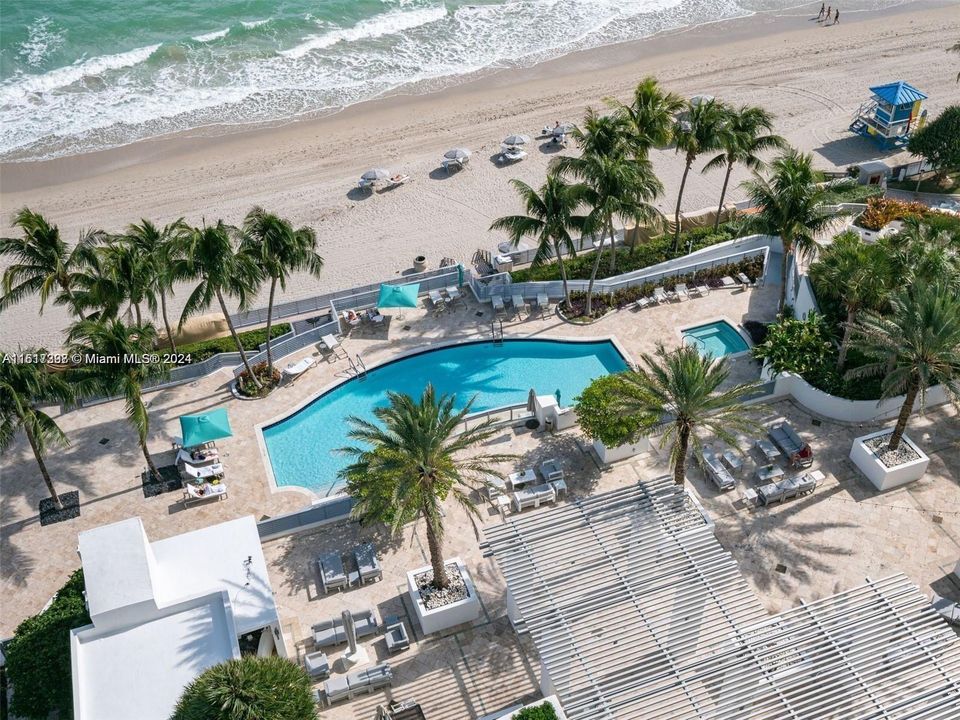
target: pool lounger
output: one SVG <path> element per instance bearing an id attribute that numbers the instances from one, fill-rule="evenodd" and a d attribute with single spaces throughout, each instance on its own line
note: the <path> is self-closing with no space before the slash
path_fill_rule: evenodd
<path id="1" fill-rule="evenodd" d="M 491 300 L 493 308 L 497 316 L 502 316 L 505 312 L 505 307 L 504 302 L 502 296 L 498 295 L 492 295 Z"/>
<path id="2" fill-rule="evenodd" d="M 511 301 L 516 313 L 520 312 L 522 308 L 525 308 L 526 304 L 522 296 L 518 294 L 513 294 L 511 297 Z"/>
<path id="3" fill-rule="evenodd" d="M 333 334 L 328 334 L 321 337 L 321 346 L 330 353 L 329 357 L 332 359 L 343 359 L 347 357 L 347 353 Z"/>
<path id="4" fill-rule="evenodd" d="M 537 294 L 537 304 L 539 309 L 541 313 L 545 313 L 549 310 L 551 306 L 548 294 L 543 293 Z"/>
<path id="5" fill-rule="evenodd" d="M 381 565 L 377 555 L 375 547 L 370 543 L 365 543 L 355 548 L 353 552 L 357 565 L 359 577 L 361 583 L 382 579 L 383 574 Z"/>
<path id="6" fill-rule="evenodd" d="M 669 301 L 669 298 L 663 287 L 658 287 L 654 289 L 653 296 L 655 302 L 659 304 L 665 303 Z"/>
<path id="7" fill-rule="evenodd" d="M 336 553 L 331 553 L 320 557 L 317 561 L 317 565 L 319 572 L 324 593 L 328 593 L 334 589 L 341 589 L 349 587 L 349 580 L 344 568 L 341 556 Z"/>
<path id="8" fill-rule="evenodd" d="M 686 284 L 680 283 L 675 286 L 675 293 L 679 300 L 681 301 L 689 299 L 688 290 Z"/>

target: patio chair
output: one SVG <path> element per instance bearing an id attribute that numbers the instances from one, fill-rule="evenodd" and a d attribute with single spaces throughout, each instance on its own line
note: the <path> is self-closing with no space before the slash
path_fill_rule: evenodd
<path id="1" fill-rule="evenodd" d="M 388 652 L 394 653 L 410 648 L 410 639 L 404 624 L 400 618 L 396 616 L 391 616 L 385 619 L 385 639 Z"/>
<path id="2" fill-rule="evenodd" d="M 449 286 L 445 288 L 446 295 L 451 303 L 457 300 L 462 300 L 462 294 L 459 289 L 455 286 Z"/>
<path id="3" fill-rule="evenodd" d="M 502 296 L 498 295 L 492 295 L 491 298 L 492 305 L 496 315 L 499 317 L 503 316 L 505 313 L 505 307 Z"/>
<path id="4" fill-rule="evenodd" d="M 546 312 L 550 310 L 551 306 L 550 300 L 548 295 L 544 293 L 537 294 L 537 302 L 538 308 L 542 314 L 546 314 Z"/>
<path id="5" fill-rule="evenodd" d="M 365 583 L 371 581 L 382 579 L 383 574 L 381 565 L 377 556 L 375 547 L 370 543 L 365 543 L 355 548 L 353 552 L 358 568 L 360 582 Z"/>
<path id="6" fill-rule="evenodd" d="M 689 299 L 688 290 L 686 284 L 682 283 L 678 283 L 675 287 L 674 291 L 678 299 L 681 301 Z"/>
<path id="7" fill-rule="evenodd" d="M 723 288 L 728 288 L 732 289 L 740 286 L 732 277 L 728 276 L 724 276 L 721 280 L 721 284 Z"/>
<path id="8" fill-rule="evenodd" d="M 329 353 L 328 357 L 332 359 L 344 359 L 348 356 L 340 343 L 333 334 L 322 335 L 320 343 L 321 347 Z"/>
<path id="9" fill-rule="evenodd" d="M 753 283 L 747 275 L 743 272 L 739 272 L 736 277 L 739 282 L 745 287 L 750 287 Z"/>
<path id="10" fill-rule="evenodd" d="M 304 663 L 307 673 L 311 678 L 318 679 L 325 679 L 329 677 L 330 673 L 330 668 L 329 661 L 325 652 L 321 651 L 314 651 L 306 655 L 304 659 Z"/>
<path id="11" fill-rule="evenodd" d="M 346 310 L 341 313 L 343 321 L 352 327 L 354 327 L 360 324 L 362 320 L 362 316 L 355 311 L 351 309 L 352 310 Z"/>
<path id="12" fill-rule="evenodd" d="M 701 451 L 700 456 L 700 463 L 705 473 L 721 491 L 732 490 L 736 485 L 736 480 L 722 463 L 712 447 L 708 446 L 704 446 Z"/>
<path id="13" fill-rule="evenodd" d="M 636 310 L 641 310 L 646 308 L 652 303 L 651 299 L 645 296 L 640 296 L 634 303 L 632 307 Z"/>
<path id="14" fill-rule="evenodd" d="M 539 469 L 541 475 L 545 481 L 549 483 L 553 481 L 564 480 L 564 475 L 562 467 L 559 461 L 555 457 L 541 462 Z"/>
<path id="15" fill-rule="evenodd" d="M 366 314 L 369 321 L 375 323 L 382 323 L 385 318 L 380 312 L 378 308 L 367 309 Z"/>
<path id="16" fill-rule="evenodd" d="M 698 291 L 701 296 L 708 296 L 711 290 L 710 285 L 704 282 L 704 283 L 696 285 Z"/>
<path id="17" fill-rule="evenodd" d="M 701 286 L 695 284 L 691 284 L 687 290 L 688 297 L 702 297 L 703 295 Z"/>
<path id="18" fill-rule="evenodd" d="M 329 593 L 332 589 L 342 589 L 349 586 L 349 580 L 344 568 L 341 556 L 337 553 L 331 553 L 318 559 L 317 564 L 323 589 L 325 593 Z"/>
<path id="19" fill-rule="evenodd" d="M 798 496 L 808 494 L 814 491 L 819 483 L 825 478 L 824 473 L 818 470 L 804 473 L 796 477 L 797 491 Z"/>

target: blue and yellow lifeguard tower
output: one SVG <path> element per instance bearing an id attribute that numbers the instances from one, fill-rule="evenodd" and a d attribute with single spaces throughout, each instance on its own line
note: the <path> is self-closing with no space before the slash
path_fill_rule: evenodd
<path id="1" fill-rule="evenodd" d="M 922 103 L 928 96 L 903 80 L 869 88 L 872 95 L 871 99 L 860 106 L 854 117 L 849 129 L 865 137 L 872 139 L 884 150 L 902 147 L 906 144 L 911 133 L 924 125 L 927 111 L 922 108 Z"/>

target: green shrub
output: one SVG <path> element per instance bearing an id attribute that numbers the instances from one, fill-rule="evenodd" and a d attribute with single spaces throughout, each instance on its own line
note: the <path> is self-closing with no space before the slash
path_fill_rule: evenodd
<path id="1" fill-rule="evenodd" d="M 558 720 L 558 717 L 552 705 L 548 702 L 541 703 L 541 705 L 525 708 L 513 715 L 515 720 Z"/>
<path id="2" fill-rule="evenodd" d="M 672 236 L 663 235 L 637 243 L 634 247 L 618 246 L 615 268 L 612 273 L 609 268 L 609 246 L 605 246 L 604 255 L 596 278 L 601 279 L 649 267 L 687 254 L 700 249 L 733 239 L 739 235 L 739 224 L 734 222 L 722 223 L 716 231 L 712 226 L 695 229 L 681 233 L 678 252 L 673 250 L 674 242 Z M 511 272 L 512 282 L 547 281 L 560 279 L 559 267 L 554 261 L 535 268 L 527 267 Z M 563 258 L 568 279 L 589 279 L 595 257 L 594 252 Z"/>
<path id="3" fill-rule="evenodd" d="M 90 620 L 83 597 L 84 583 L 82 570 L 77 570 L 57 593 L 51 605 L 39 614 L 28 618 L 21 623 L 4 649 L 8 679 L 14 690 L 10 710 L 11 716 L 45 720 L 51 712 L 58 711 L 61 720 L 73 718 L 71 667 L 70 630 L 90 624 Z"/>
<path id="4" fill-rule="evenodd" d="M 310 679 L 302 667 L 284 658 L 275 656 L 271 657 L 246 656 L 213 666 L 205 671 L 186 687 L 170 720 L 251 720 L 255 719 L 286 720 L 315 720 L 316 714 Z"/>
<path id="5" fill-rule="evenodd" d="M 588 438 L 601 441 L 604 445 L 610 448 L 619 446 L 629 441 L 637 432 L 642 421 L 639 416 L 625 416 L 617 409 L 624 392 L 624 382 L 619 374 L 599 376 L 575 399 L 577 416 L 581 429 Z"/>
<path id="6" fill-rule="evenodd" d="M 201 362 L 219 353 L 237 352 L 236 344 L 230 335 L 225 337 L 177 346 L 178 353 L 190 355 L 191 363 Z M 256 351 L 267 339 L 266 329 L 262 328 L 237 334 L 245 351 Z M 287 323 L 280 323 L 271 327 L 271 340 L 290 332 L 292 326 Z"/>
<path id="7" fill-rule="evenodd" d="M 836 189 L 830 189 L 830 200 L 834 203 L 865 203 L 871 198 L 883 195 L 884 189 L 879 185 L 871 185 L 849 184 L 845 184 Z"/>

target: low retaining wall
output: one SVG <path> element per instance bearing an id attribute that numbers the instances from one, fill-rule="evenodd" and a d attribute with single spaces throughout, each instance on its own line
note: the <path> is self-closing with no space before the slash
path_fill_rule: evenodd
<path id="1" fill-rule="evenodd" d="M 902 395 L 878 401 L 868 400 L 850 400 L 833 396 L 812 386 L 800 376 L 792 373 L 782 373 L 774 378 L 774 391 L 765 399 L 775 399 L 788 396 L 808 410 L 825 418 L 842 422 L 855 423 L 883 422 L 897 416 L 906 396 Z M 946 403 L 948 398 L 945 388 L 939 384 L 927 390 L 926 407 L 932 407 Z M 919 409 L 919 398 L 914 410 Z"/>

